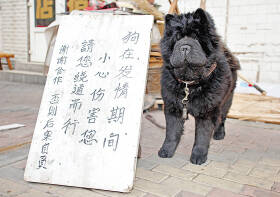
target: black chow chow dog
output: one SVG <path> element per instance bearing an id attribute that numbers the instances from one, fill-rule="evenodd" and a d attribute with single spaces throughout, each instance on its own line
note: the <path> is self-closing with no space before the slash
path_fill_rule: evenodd
<path id="1" fill-rule="evenodd" d="M 165 20 L 165 29 L 164 36 L 161 41 L 161 51 L 164 62 L 161 81 L 161 91 L 165 106 L 164 111 L 166 122 L 166 137 L 162 146 L 158 153 L 159 156 L 164 158 L 173 156 L 181 137 L 183 130 L 185 110 L 195 118 L 195 139 L 190 160 L 194 164 L 203 164 L 207 159 L 208 150 L 212 133 L 214 139 L 219 140 L 223 139 L 225 135 L 224 121 L 231 105 L 237 77 L 237 71 L 240 67 L 239 62 L 225 46 L 216 32 L 214 22 L 209 13 L 199 8 L 195 12 L 178 15 L 166 15 Z"/>

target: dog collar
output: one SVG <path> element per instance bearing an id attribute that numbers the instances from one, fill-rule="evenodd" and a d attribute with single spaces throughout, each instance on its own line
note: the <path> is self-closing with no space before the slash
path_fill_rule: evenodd
<path id="1" fill-rule="evenodd" d="M 196 83 L 196 81 L 194 80 L 190 81 L 186 81 L 179 79 L 176 80 L 179 81 L 181 83 L 185 83 L 187 85 L 192 85 Z"/>
<path id="2" fill-rule="evenodd" d="M 189 81 L 185 81 L 178 78 L 176 78 L 178 82 L 183 83 L 185 83 L 187 88 L 188 85 L 192 85 L 197 84 L 200 82 L 195 80 Z M 214 70 L 216 69 L 217 65 L 217 64 L 215 61 L 211 66 L 209 70 L 209 71 L 205 77 L 209 77 Z"/>
<path id="3" fill-rule="evenodd" d="M 182 104 L 184 105 L 184 108 L 183 111 L 186 107 L 186 105 L 188 101 L 189 89 L 188 85 L 189 86 L 192 85 L 197 84 L 200 82 L 195 80 L 191 81 L 186 81 L 179 79 L 176 80 L 179 81 L 181 83 L 185 83 L 185 89 L 184 87 L 185 96 L 182 100 Z M 217 64 L 215 61 L 211 66 L 208 73 L 207 73 L 206 77 L 209 77 L 213 71 L 214 71 L 217 66 Z M 188 112 L 185 113 L 188 114 Z M 184 112 L 183 114 L 185 114 Z"/>

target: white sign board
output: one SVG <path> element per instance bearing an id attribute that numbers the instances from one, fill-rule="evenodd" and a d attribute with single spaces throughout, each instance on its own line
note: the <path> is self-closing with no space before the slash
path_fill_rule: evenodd
<path id="1" fill-rule="evenodd" d="M 48 76 L 36 125 L 25 171 L 25 180 L 35 182 L 92 188 L 116 191 L 127 192 L 132 189 L 136 165 L 140 131 L 143 100 L 145 89 L 150 46 L 150 37 L 153 21 L 153 16 L 145 15 L 123 15 L 101 14 L 103 15 L 79 16 L 65 16 L 60 26 Z"/>

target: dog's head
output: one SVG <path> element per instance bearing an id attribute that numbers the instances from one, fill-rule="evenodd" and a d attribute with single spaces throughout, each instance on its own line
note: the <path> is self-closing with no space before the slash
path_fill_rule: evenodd
<path id="1" fill-rule="evenodd" d="M 209 14 L 205 11 L 199 8 L 194 12 L 185 14 L 177 15 L 172 15 L 168 14 L 165 18 L 165 31 L 164 36 L 161 41 L 161 50 L 163 57 L 164 61 L 168 63 L 173 70 L 177 78 L 186 81 L 198 80 L 202 79 L 209 69 L 206 65 L 208 61 L 209 56 L 218 48 L 219 38 L 216 33 L 215 26 L 213 21 Z"/>

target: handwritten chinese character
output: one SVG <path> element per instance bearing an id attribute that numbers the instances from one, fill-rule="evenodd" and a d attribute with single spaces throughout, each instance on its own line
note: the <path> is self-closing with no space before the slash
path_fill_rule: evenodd
<path id="1" fill-rule="evenodd" d="M 80 85 L 74 84 L 74 86 L 71 94 L 79 95 L 83 95 L 84 84 L 78 84 Z"/>
<path id="2" fill-rule="evenodd" d="M 76 99 L 72 100 L 72 102 L 69 107 L 70 110 L 72 108 L 74 113 L 77 111 L 75 110 L 80 110 L 82 105 L 82 101 L 81 103 L 80 99 Z"/>
<path id="3" fill-rule="evenodd" d="M 57 106 L 55 106 L 51 105 L 50 107 L 49 105 L 49 109 L 48 116 L 56 116 L 57 108 Z"/>
<path id="4" fill-rule="evenodd" d="M 79 125 L 79 121 L 78 120 L 74 120 L 72 123 L 71 118 L 70 118 L 63 124 L 65 125 L 61 128 L 64 129 L 64 133 L 66 134 L 68 130 L 68 128 L 69 130 L 71 126 L 72 128 L 72 136 L 75 132 L 75 130 L 78 123 Z"/>
<path id="5" fill-rule="evenodd" d="M 62 83 L 62 77 L 61 76 L 57 76 L 53 79 L 54 85 L 59 85 L 57 84 Z"/>
<path id="6" fill-rule="evenodd" d="M 54 124 L 53 118 L 50 118 L 47 122 L 43 129 L 47 128 L 51 128 L 55 125 Z"/>
<path id="7" fill-rule="evenodd" d="M 87 145 L 92 145 L 93 140 L 96 144 L 97 143 L 97 139 L 94 138 L 94 137 L 96 133 L 96 131 L 94 130 L 86 130 L 85 132 L 80 135 L 83 136 L 83 139 L 82 139 L 78 142 L 83 143 Z"/>
<path id="8" fill-rule="evenodd" d="M 57 64 L 62 64 L 60 65 L 65 64 L 66 64 L 67 58 L 66 56 L 62 56 L 58 58 L 57 59 Z"/>
<path id="9" fill-rule="evenodd" d="M 111 115 L 108 119 L 108 123 L 109 123 L 113 122 L 111 121 L 118 122 L 121 124 L 123 123 L 124 114 L 125 112 L 125 108 L 124 107 L 118 108 L 120 107 L 113 107 L 113 109 L 111 111 Z"/>
<path id="10" fill-rule="evenodd" d="M 118 77 L 119 79 L 124 78 L 131 78 L 131 76 L 128 76 L 131 74 L 132 70 L 132 66 L 122 66 L 120 70 L 119 71 L 118 75 L 115 76 L 115 78 Z"/>
<path id="11" fill-rule="evenodd" d="M 61 75 L 65 70 L 61 67 L 59 67 L 55 70 L 57 74 L 57 75 Z"/>
<path id="12" fill-rule="evenodd" d="M 125 83 L 121 85 L 120 83 L 119 83 L 117 88 L 113 91 L 115 91 L 115 98 L 114 96 L 115 100 L 117 98 L 119 98 L 123 96 L 125 99 L 127 96 L 128 88 L 128 84 L 126 81 Z"/>
<path id="13" fill-rule="evenodd" d="M 46 155 L 42 155 L 44 156 L 40 156 L 40 159 L 38 163 L 38 168 L 36 169 L 44 168 L 42 169 L 47 169 L 46 166 L 47 159 L 46 161 L 47 158 Z"/>
<path id="14" fill-rule="evenodd" d="M 59 102 L 60 97 L 59 96 L 61 95 L 57 94 L 54 94 L 50 96 L 52 96 L 52 97 L 50 101 L 50 104 L 58 104 Z"/>
<path id="15" fill-rule="evenodd" d="M 49 143 L 45 143 L 42 147 L 41 149 L 41 153 L 44 154 L 48 154 L 48 151 Z"/>
<path id="16" fill-rule="evenodd" d="M 126 49 L 122 54 L 120 57 L 123 59 L 134 59 L 133 52 L 135 50 L 131 49 Z"/>
<path id="17" fill-rule="evenodd" d="M 95 75 L 95 76 L 99 76 L 101 78 L 106 78 L 109 74 L 109 72 L 102 72 L 98 71 Z"/>
<path id="18" fill-rule="evenodd" d="M 92 95 L 92 101 L 101 101 L 103 99 L 105 92 L 104 94 L 105 90 L 106 89 L 103 89 L 99 88 L 99 90 L 95 89 L 90 95 Z"/>
<path id="19" fill-rule="evenodd" d="M 67 55 L 68 51 L 69 45 L 62 45 L 59 50 L 59 54 L 62 55 Z"/>
<path id="20" fill-rule="evenodd" d="M 43 137 L 42 141 L 47 141 L 51 140 L 52 132 L 53 131 L 47 130 L 44 132 L 44 139 Z"/>
<path id="21" fill-rule="evenodd" d="M 87 55 L 88 56 L 82 56 L 77 60 L 79 63 L 80 64 L 76 65 L 77 67 L 81 66 L 82 67 L 88 67 L 92 66 L 92 62 L 91 58 L 92 60 L 91 56 Z"/>
<path id="22" fill-rule="evenodd" d="M 126 36 L 122 38 L 123 42 L 126 43 L 130 41 L 135 44 L 137 44 L 139 37 L 140 34 L 135 32 L 134 33 L 130 32 L 126 35 Z"/>
<path id="23" fill-rule="evenodd" d="M 98 59 L 100 61 L 102 61 L 102 63 L 106 63 L 106 59 L 108 62 L 110 59 L 110 55 L 109 57 L 107 53 L 104 53 L 106 54 Z"/>
<path id="24" fill-rule="evenodd" d="M 82 43 L 81 52 L 92 52 L 93 51 L 93 47 L 95 44 L 93 39 L 89 40 L 84 40 Z"/>
<path id="25" fill-rule="evenodd" d="M 79 72 L 74 76 L 74 80 L 75 84 L 77 82 L 87 82 L 88 80 L 87 79 L 87 75 L 86 71 L 81 71 L 83 72 Z"/>
<path id="26" fill-rule="evenodd" d="M 95 123 L 97 116 L 98 118 L 97 114 L 100 110 L 100 108 L 91 108 L 93 109 L 89 110 L 89 114 L 87 118 L 88 119 L 88 123 Z"/>
<path id="27" fill-rule="evenodd" d="M 103 147 L 104 148 L 106 147 L 113 148 L 113 151 L 116 151 L 118 146 L 119 136 L 119 134 L 111 133 L 108 139 L 106 138 L 104 138 Z"/>

